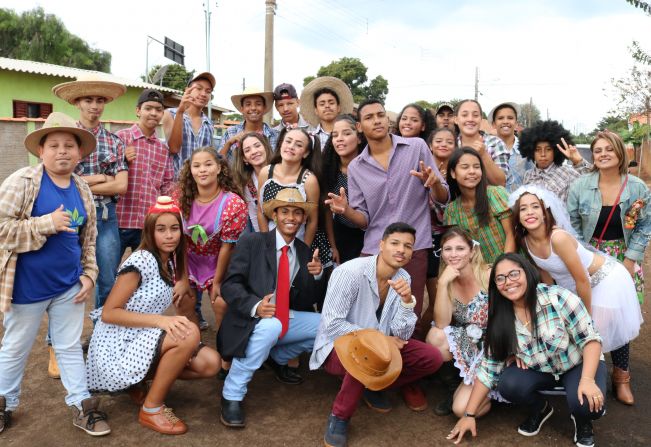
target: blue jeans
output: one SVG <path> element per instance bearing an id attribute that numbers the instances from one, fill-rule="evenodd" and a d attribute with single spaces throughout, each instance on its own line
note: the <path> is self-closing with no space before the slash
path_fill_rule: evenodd
<path id="1" fill-rule="evenodd" d="M 121 228 L 119 229 L 120 249 L 120 259 L 123 256 L 127 248 L 131 248 L 132 252 L 140 245 L 142 233 L 141 229 Z"/>
<path id="2" fill-rule="evenodd" d="M 19 404 L 20 387 L 29 355 L 39 329 L 44 312 L 48 314 L 50 335 L 60 371 L 62 383 L 68 392 L 65 399 L 67 405 L 76 405 L 91 395 L 87 388 L 85 366 L 80 342 L 83 326 L 85 303 L 73 303 L 73 297 L 81 290 L 80 282 L 67 291 L 51 299 L 31 304 L 14 304 L 9 312 L 4 313 L 4 326 L 5 330 L 0 351 L 0 395 L 6 398 L 7 409 L 14 410 Z"/>
<path id="3" fill-rule="evenodd" d="M 312 351 L 321 315 L 313 312 L 304 312 L 294 311 L 294 317 L 290 318 L 288 331 L 282 339 L 278 339 L 282 329 L 280 321 L 276 317 L 260 319 L 250 337 L 245 353 L 245 357 L 233 359 L 229 373 L 225 381 L 222 394 L 225 399 L 237 401 L 242 401 L 247 392 L 247 386 L 255 372 L 270 355 L 277 364 L 286 365 L 290 359 L 296 358 L 300 353 Z"/>
<path id="4" fill-rule="evenodd" d="M 115 208 L 116 204 L 111 202 L 105 205 L 107 210 L 106 216 L 106 220 L 104 220 L 103 206 L 96 207 L 97 217 L 96 261 L 98 266 L 99 271 L 96 283 L 95 298 L 95 308 L 100 308 L 104 303 L 113 286 L 116 277 L 116 273 L 120 260 L 120 236 Z"/>

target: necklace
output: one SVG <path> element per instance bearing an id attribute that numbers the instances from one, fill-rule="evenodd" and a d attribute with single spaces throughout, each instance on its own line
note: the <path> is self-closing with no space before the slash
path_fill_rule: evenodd
<path id="1" fill-rule="evenodd" d="M 200 199 L 198 196 L 194 198 L 196 200 L 201 203 L 209 203 L 216 199 L 219 194 L 220 194 L 221 190 L 222 189 L 218 188 L 215 194 L 210 197 L 209 199 L 205 200 Z"/>

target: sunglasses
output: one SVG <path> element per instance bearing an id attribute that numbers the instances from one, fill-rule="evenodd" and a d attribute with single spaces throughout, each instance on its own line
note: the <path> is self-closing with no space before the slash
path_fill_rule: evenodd
<path id="1" fill-rule="evenodd" d="M 495 284 L 499 286 L 505 284 L 507 277 L 509 278 L 507 279 L 514 281 L 519 279 L 521 275 L 522 271 L 523 270 L 517 269 L 515 269 L 510 271 L 505 275 L 496 275 L 494 279 Z"/>

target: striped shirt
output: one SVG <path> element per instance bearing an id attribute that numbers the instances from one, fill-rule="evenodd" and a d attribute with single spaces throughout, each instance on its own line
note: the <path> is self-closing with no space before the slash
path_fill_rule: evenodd
<path id="1" fill-rule="evenodd" d="M 5 179 L 0 188 L 0 311 L 5 312 L 10 310 L 13 293 L 14 279 L 18 254 L 41 249 L 49 236 L 57 232 L 50 214 L 32 218 L 31 213 L 40 189 L 43 175 L 43 163 L 20 169 Z M 91 191 L 87 183 L 74 173 L 71 178 L 79 192 L 88 218 L 80 231 L 82 275 L 88 276 L 94 283 L 98 272 L 95 256 L 95 242 L 97 233 L 96 220 L 96 211 Z M 54 265 L 47 268 L 56 268 Z"/>
<path id="2" fill-rule="evenodd" d="M 202 112 L 201 117 L 202 121 L 198 133 L 195 133 L 192 124 L 192 119 L 185 113 L 183 117 L 183 130 L 181 147 L 179 153 L 173 155 L 174 178 L 178 178 L 179 172 L 185 160 L 191 157 L 193 151 L 198 148 L 208 146 L 213 147 L 213 124 L 209 117 Z M 174 120 L 177 112 L 177 108 L 166 109 Z"/>
<path id="3" fill-rule="evenodd" d="M 583 174 L 590 172 L 592 165 L 584 159 L 578 166 L 572 166 L 564 164 L 558 165 L 554 163 L 544 169 L 540 169 L 534 166 L 533 168 L 526 171 L 524 175 L 524 184 L 532 184 L 540 186 L 554 193 L 565 203 L 567 200 L 571 183 Z"/>
<path id="4" fill-rule="evenodd" d="M 484 226 L 479 225 L 478 219 L 474 209 L 467 209 L 462 206 L 460 196 L 448 204 L 445 211 L 444 218 L 445 225 L 456 225 L 468 231 L 473 238 L 479 242 L 483 257 L 486 263 L 492 264 L 497 257 L 504 252 L 504 248 L 506 240 L 506 235 L 501 220 L 512 216 L 512 212 L 508 205 L 508 194 L 503 186 L 488 186 L 487 194 L 488 198 L 490 219 L 488 225 Z"/>
<path id="5" fill-rule="evenodd" d="M 158 196 L 169 194 L 174 178 L 172 159 L 167 146 L 158 139 L 155 132 L 151 137 L 145 136 L 138 125 L 134 124 L 131 128 L 121 130 L 117 133 L 126 146 L 133 146 L 136 150 L 136 158 L 129 163 L 129 178 L 127 190 L 118 203 L 116 209 L 119 228 L 130 229 L 143 229 L 144 219 L 148 209 L 155 203 Z"/>
<path id="6" fill-rule="evenodd" d="M 376 272 L 377 256 L 372 256 L 353 259 L 341 265 L 334 270 L 329 281 L 321 318 L 310 362 L 310 369 L 318 369 L 325 361 L 333 348 L 335 339 L 356 330 L 369 328 L 376 329 L 385 334 L 407 340 L 411 337 L 417 319 L 413 309 L 406 308 L 400 304 L 401 298 L 390 286 L 384 304 L 379 322 L 376 315 L 380 302 Z M 405 270 L 399 269 L 391 279 L 395 281 L 402 278 L 410 283 L 411 278 Z"/>
<path id="7" fill-rule="evenodd" d="M 601 338 L 594 328 L 591 318 L 580 298 L 564 288 L 554 285 L 539 284 L 537 288 L 537 297 L 536 314 L 537 337 L 533 338 L 528 329 L 516 318 L 515 323 L 518 351 L 514 354 L 531 370 L 560 376 L 583 361 L 583 350 L 586 344 L 591 341 L 601 342 Z M 495 389 L 501 373 L 506 366 L 505 362 L 491 359 L 487 354 L 478 368 L 476 378 L 490 389 Z"/>
<path id="8" fill-rule="evenodd" d="M 92 129 L 86 129 L 94 135 L 97 141 L 96 149 L 90 154 L 79 162 L 75 169 L 75 173 L 80 176 L 85 176 L 103 174 L 114 177 L 118 172 L 128 170 L 124 150 L 124 145 L 117 135 L 110 132 L 104 128 L 102 124 Z M 98 195 L 94 195 L 95 206 L 99 206 L 99 203 L 106 199 L 110 198 L 114 201 L 119 200 L 117 195 L 110 197 Z M 84 128 L 81 122 L 77 122 L 77 127 Z"/>

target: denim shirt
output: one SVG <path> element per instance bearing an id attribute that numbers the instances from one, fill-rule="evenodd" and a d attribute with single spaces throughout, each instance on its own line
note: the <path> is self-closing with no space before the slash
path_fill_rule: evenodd
<path id="1" fill-rule="evenodd" d="M 639 263 L 643 262 L 645 249 L 651 237 L 651 193 L 645 183 L 637 177 L 629 174 L 627 184 L 621 195 L 619 202 L 621 212 L 620 217 L 627 249 L 624 256 Z M 593 172 L 582 176 L 571 184 L 567 201 L 567 206 L 572 225 L 585 242 L 589 242 L 593 236 L 602 206 L 601 195 L 598 184 L 599 180 L 599 172 Z M 625 215 L 636 199 L 642 199 L 645 204 L 638 214 L 638 218 L 633 229 L 625 229 L 624 224 Z"/>

